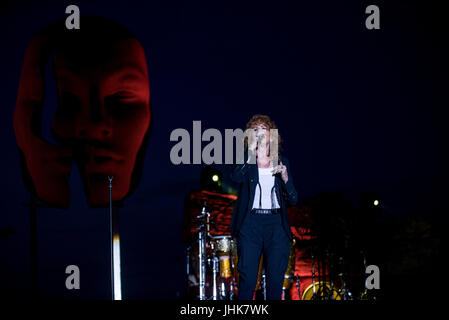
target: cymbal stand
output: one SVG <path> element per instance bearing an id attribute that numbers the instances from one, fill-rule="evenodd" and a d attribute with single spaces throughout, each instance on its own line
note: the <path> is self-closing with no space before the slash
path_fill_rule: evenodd
<path id="1" fill-rule="evenodd" d="M 186 270 L 186 293 L 188 293 L 189 286 L 189 282 L 190 268 L 191 268 L 190 263 L 190 256 L 191 246 L 189 245 L 186 250 L 186 267 L 185 272 Z"/>
<path id="2" fill-rule="evenodd" d="M 342 287 L 339 291 L 339 294 L 342 290 L 343 294 L 342 299 L 345 300 L 353 300 L 353 297 L 351 292 L 347 287 L 347 285 L 345 279 L 346 278 L 345 273 L 345 265 L 343 257 L 340 257 L 341 264 L 342 266 L 342 270 L 340 274 L 339 274 L 341 278 L 342 283 Z"/>
<path id="3" fill-rule="evenodd" d="M 224 281 L 222 280 L 220 280 L 220 300 L 226 300 L 228 297 L 226 290 L 226 285 Z"/>
<path id="4" fill-rule="evenodd" d="M 325 282 L 329 281 L 330 285 L 330 289 L 328 286 L 324 286 L 326 291 L 326 299 L 329 300 L 334 300 L 334 287 L 335 289 L 333 275 L 331 275 L 332 270 L 331 267 L 331 260 L 332 262 L 331 255 L 328 248 L 327 250 L 326 248 L 325 252 L 324 269 L 323 267 L 324 271 Z"/>
<path id="5" fill-rule="evenodd" d="M 293 280 L 296 280 L 296 286 L 298 293 L 298 300 L 301 300 L 300 287 L 300 277 L 298 273 L 297 275 L 295 275 L 293 276 Z"/>
<path id="6" fill-rule="evenodd" d="M 235 254 L 232 250 L 231 252 L 231 269 L 233 273 L 233 274 L 231 277 L 231 279 L 229 285 L 229 300 L 234 300 L 235 296 L 234 298 L 235 293 L 234 291 L 237 286 L 236 281 L 235 272 L 235 268 L 237 267 L 234 262 L 234 254 Z"/>
<path id="7" fill-rule="evenodd" d="M 213 282 L 213 293 L 212 300 L 218 300 L 218 289 L 217 285 L 218 269 L 218 259 L 215 254 L 215 250 L 213 250 L 212 264 Z"/>
<path id="8" fill-rule="evenodd" d="M 209 214 L 206 210 L 206 206 L 203 206 L 201 215 L 196 217 L 204 221 L 199 225 L 198 230 L 198 239 L 199 251 L 198 255 L 199 267 L 199 300 L 206 300 L 205 293 L 206 269 L 205 253 L 206 249 L 206 236 L 208 232 L 208 226 Z M 205 224 L 204 220 L 207 220 Z"/>
<path id="9" fill-rule="evenodd" d="M 325 281 L 324 277 L 323 268 L 323 255 L 322 248 L 318 248 L 317 250 L 317 254 L 316 258 L 317 262 L 317 268 L 318 286 L 317 291 L 313 297 L 317 300 L 323 300 L 327 297 L 325 297 L 325 292 L 323 292 L 324 288 L 327 287 L 322 285 Z"/>
<path id="10" fill-rule="evenodd" d="M 316 292 L 315 275 L 315 271 L 314 256 L 312 248 L 310 248 L 311 253 L 312 269 L 312 285 L 313 291 L 312 300 L 315 300 L 316 296 Z"/>
<path id="11" fill-rule="evenodd" d="M 230 285 L 229 294 L 229 300 L 234 300 L 234 280 L 233 278 L 230 282 L 229 287 Z"/>
<path id="12" fill-rule="evenodd" d="M 376 297 L 370 295 L 369 291 L 366 286 L 366 281 L 364 284 L 364 289 L 361 293 L 360 296 L 360 300 L 376 300 Z M 362 249 L 361 253 L 363 257 L 363 260 L 364 270 L 366 270 L 367 266 L 366 256 L 364 251 Z"/>
<path id="13" fill-rule="evenodd" d="M 215 246 L 214 242 L 211 242 L 212 255 L 212 259 L 208 259 L 209 265 L 212 264 L 212 277 L 213 275 L 212 282 L 212 300 L 217 300 L 219 299 L 218 294 L 218 288 L 217 281 L 219 270 L 219 260 L 216 254 Z M 222 292 L 219 293 L 222 294 Z M 206 222 L 207 224 L 207 219 Z M 221 296 L 220 299 L 221 301 Z"/>

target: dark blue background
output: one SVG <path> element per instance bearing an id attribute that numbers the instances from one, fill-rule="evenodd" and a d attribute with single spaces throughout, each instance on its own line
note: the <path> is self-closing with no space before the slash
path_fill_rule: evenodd
<path id="1" fill-rule="evenodd" d="M 253 113 L 268 114 L 276 121 L 285 144 L 296 186 L 305 201 L 322 191 L 340 191 L 357 207 L 360 191 L 378 192 L 385 215 L 441 215 L 447 212 L 448 177 L 447 74 L 447 53 L 442 49 L 447 41 L 442 7 L 399 0 L 392 3 L 359 1 L 271 2 L 246 2 L 128 1 L 13 1 L 2 2 L 0 23 L 2 74 L 0 81 L 3 113 L 0 122 L 2 152 L 1 167 L 0 228 L 12 227 L 16 233 L 0 241 L 0 286 L 13 296 L 26 295 L 30 287 L 29 264 L 29 232 L 28 209 L 20 204 L 29 198 L 21 178 L 12 118 L 23 56 L 32 35 L 51 22 L 64 18 L 66 5 L 78 4 L 82 15 L 101 15 L 114 19 L 134 31 L 146 50 L 150 77 L 153 129 L 147 150 L 142 180 L 139 187 L 120 212 L 123 298 L 128 299 L 174 299 L 184 294 L 184 246 L 180 238 L 184 196 L 193 188 L 198 188 L 201 165 L 172 165 L 168 154 L 174 143 L 169 141 L 171 130 L 183 127 L 192 133 L 192 121 L 201 119 L 203 129 L 242 128 Z M 76 167 L 71 176 L 72 203 L 69 210 L 38 209 L 39 291 L 41 297 L 109 299 L 108 210 L 87 208 Z M 365 25 L 365 7 L 370 4 L 378 4 L 381 12 L 381 30 L 366 30 Z M 71 264 L 79 265 L 81 273 L 81 289 L 69 291 L 65 287 L 65 267 Z M 54 84 L 48 76 L 47 111 L 44 121 L 47 135 L 56 100 Z"/>

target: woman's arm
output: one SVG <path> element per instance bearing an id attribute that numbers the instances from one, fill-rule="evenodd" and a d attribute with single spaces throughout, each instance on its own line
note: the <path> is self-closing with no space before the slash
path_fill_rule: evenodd
<path id="1" fill-rule="evenodd" d="M 244 159 L 247 159 L 244 164 L 236 164 L 231 174 L 231 180 L 237 183 L 242 183 L 244 180 L 247 174 L 250 167 L 250 164 L 255 163 L 254 153 L 250 150 L 247 152 L 245 152 Z"/>

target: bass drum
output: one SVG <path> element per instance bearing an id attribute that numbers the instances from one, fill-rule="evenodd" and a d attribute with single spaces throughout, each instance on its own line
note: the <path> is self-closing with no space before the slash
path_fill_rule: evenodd
<path id="1" fill-rule="evenodd" d="M 317 282 L 314 284 L 310 284 L 304 291 L 302 296 L 302 300 L 341 300 L 341 297 L 336 289 L 331 287 L 330 283 L 326 282 Z M 313 286 L 315 285 L 315 296 L 314 293 Z"/>

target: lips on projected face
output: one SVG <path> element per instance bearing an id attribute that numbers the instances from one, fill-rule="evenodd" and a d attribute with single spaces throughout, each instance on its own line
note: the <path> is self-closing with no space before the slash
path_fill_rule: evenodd
<path id="1" fill-rule="evenodd" d="M 68 181 L 72 160 L 77 164 L 82 178 L 86 195 L 90 206 L 99 206 L 109 203 L 108 176 L 114 176 L 112 196 L 113 201 L 121 200 L 129 193 L 138 153 L 142 146 L 150 123 L 150 93 L 146 61 L 143 49 L 136 39 L 130 38 L 111 41 L 97 45 L 93 41 L 87 46 L 69 44 L 55 48 L 53 66 L 57 86 L 58 106 L 52 121 L 52 134 L 59 145 L 55 146 L 44 141 L 31 131 L 20 129 L 29 121 L 23 121 L 24 108 L 18 103 L 15 109 L 22 118 L 15 119 L 16 134 L 19 146 L 24 155 L 28 169 L 38 196 L 45 201 L 63 206 L 68 205 Z M 27 136 L 31 136 L 32 140 L 39 142 L 37 145 L 24 142 Z M 26 97 L 26 90 L 18 91 Z"/>

